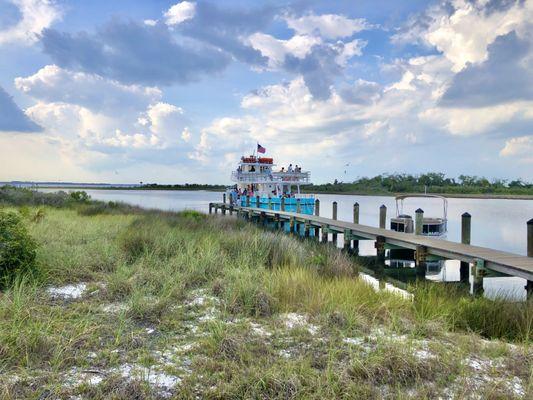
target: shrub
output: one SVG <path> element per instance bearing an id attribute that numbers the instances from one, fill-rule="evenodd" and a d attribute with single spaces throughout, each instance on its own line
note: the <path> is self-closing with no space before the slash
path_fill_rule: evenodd
<path id="1" fill-rule="evenodd" d="M 88 202 L 90 200 L 90 196 L 84 191 L 75 191 L 70 193 L 70 197 L 73 201 L 77 202 L 84 203 Z"/>
<path id="2" fill-rule="evenodd" d="M 29 235 L 25 226 L 19 214 L 0 210 L 0 285 L 10 281 L 20 272 L 25 272 L 30 271 L 35 268 L 36 252 L 36 243 Z"/>

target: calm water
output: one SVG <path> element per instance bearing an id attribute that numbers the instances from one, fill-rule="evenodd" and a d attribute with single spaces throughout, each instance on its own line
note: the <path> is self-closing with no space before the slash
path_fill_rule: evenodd
<path id="1" fill-rule="evenodd" d="M 476 199 L 458 199 L 450 198 L 448 202 L 448 229 L 447 240 L 460 241 L 460 222 L 462 213 L 469 212 L 472 216 L 471 244 L 502 250 L 522 255 L 526 255 L 526 221 L 533 217 L 533 200 Z M 164 191 L 124 190 L 97 190 L 89 189 L 85 191 L 94 199 L 109 201 L 119 201 L 147 208 L 176 211 L 190 209 L 207 212 L 209 202 L 222 201 L 222 193 L 205 191 Z M 389 219 L 397 213 L 394 197 L 379 196 L 326 195 L 321 194 L 316 196 L 321 201 L 320 210 L 321 216 L 332 217 L 332 201 L 338 201 L 338 220 L 352 221 L 354 201 L 360 204 L 360 223 L 372 226 L 379 226 L 379 208 L 383 203 L 387 208 L 387 228 L 390 223 Z M 524 279 L 513 277 L 489 277 L 484 279 L 485 296 L 507 295 L 517 299 L 523 299 L 526 295 Z M 420 207 L 426 216 L 441 217 L 443 212 L 442 203 L 439 199 L 414 198 L 405 200 L 403 212 L 414 216 L 414 210 Z M 448 282 L 459 281 L 459 263 L 451 259 L 440 267 L 428 272 L 426 278 L 436 281 L 444 281 Z M 375 250 L 372 241 L 360 241 L 360 255 L 375 255 Z M 54 189 L 41 189 L 45 191 L 57 191 Z M 339 235 L 341 244 L 343 235 Z M 397 277 L 403 280 L 399 272 Z"/>

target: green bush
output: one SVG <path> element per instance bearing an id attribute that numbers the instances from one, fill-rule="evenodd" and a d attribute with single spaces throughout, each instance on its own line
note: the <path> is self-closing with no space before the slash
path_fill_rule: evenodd
<path id="1" fill-rule="evenodd" d="M 0 285 L 10 282 L 20 272 L 25 272 L 30 271 L 35 268 L 36 252 L 36 243 L 29 235 L 20 215 L 14 212 L 9 212 L 0 210 Z"/>
<path id="2" fill-rule="evenodd" d="M 90 196 L 84 191 L 74 191 L 70 193 L 70 197 L 73 201 L 77 202 L 84 203 L 88 202 L 90 200 Z"/>

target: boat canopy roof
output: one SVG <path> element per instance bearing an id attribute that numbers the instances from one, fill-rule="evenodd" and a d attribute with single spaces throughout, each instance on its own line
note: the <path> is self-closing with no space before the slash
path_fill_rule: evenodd
<path id="1" fill-rule="evenodd" d="M 447 198 L 443 196 L 434 194 L 406 194 L 404 195 L 398 195 L 394 198 L 397 200 L 402 200 L 404 199 L 413 197 L 414 198 L 438 198 L 443 200 L 443 201 L 447 202 Z"/>
<path id="2" fill-rule="evenodd" d="M 403 195 L 397 195 L 395 198 L 396 204 L 396 208 L 397 218 L 401 214 L 403 214 L 403 200 L 407 198 L 434 198 L 439 199 L 443 201 L 443 220 L 447 220 L 448 202 L 447 198 L 443 196 L 434 194 L 405 194 Z M 401 205 L 399 206 L 398 201 Z"/>

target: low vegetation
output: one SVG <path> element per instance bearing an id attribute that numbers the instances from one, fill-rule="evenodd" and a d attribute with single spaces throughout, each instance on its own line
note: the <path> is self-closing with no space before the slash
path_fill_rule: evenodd
<path id="1" fill-rule="evenodd" d="M 47 197 L 43 206 L 39 193 L 4 189 L 0 193 L 2 215 L 15 215 L 36 243 L 34 274 L 16 270 L 0 295 L 0 399 L 63 398 L 97 399 L 194 398 L 322 399 L 327 398 L 529 398 L 533 395 L 532 302 L 514 303 L 469 297 L 442 285 L 411 286 L 412 298 L 374 289 L 358 276 L 358 261 L 332 247 L 265 230 L 228 216 L 209 216 L 195 212 L 170 213 L 141 210 L 124 205 L 95 202 L 83 196 L 58 195 L 60 200 Z"/>
<path id="2" fill-rule="evenodd" d="M 533 195 L 533 183 L 525 182 L 519 179 L 513 180 L 494 179 L 490 180 L 484 177 L 461 175 L 457 178 L 446 177 L 444 173 L 427 173 L 418 175 L 404 174 L 384 174 L 373 177 L 363 177 L 351 182 L 343 182 L 336 179 L 333 183 L 329 183 L 318 185 L 309 185 L 302 188 L 306 191 L 316 193 L 341 193 L 366 194 L 428 193 L 469 195 Z"/>

